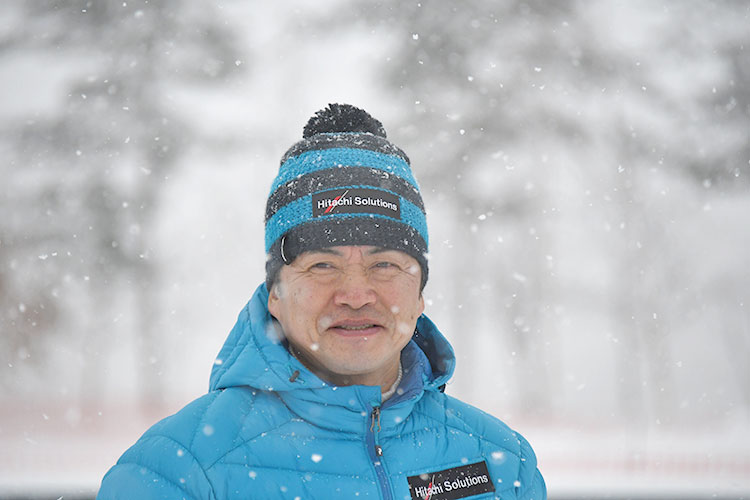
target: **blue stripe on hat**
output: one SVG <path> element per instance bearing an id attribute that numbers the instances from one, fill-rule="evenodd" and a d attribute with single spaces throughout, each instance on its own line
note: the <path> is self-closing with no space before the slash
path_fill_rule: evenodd
<path id="1" fill-rule="evenodd" d="M 282 164 L 278 175 L 273 182 L 270 192 L 272 193 L 281 186 L 294 179 L 311 172 L 341 166 L 358 166 L 383 170 L 406 180 L 418 190 L 418 185 L 408 164 L 400 157 L 368 150 L 349 148 L 334 148 L 325 150 L 313 150 L 291 158 Z"/>
<path id="2" fill-rule="evenodd" d="M 312 209 L 312 193 L 296 200 L 286 205 L 276 212 L 266 223 L 265 244 L 265 252 L 269 251 L 275 241 L 288 231 L 296 227 L 313 220 Z M 416 229 L 424 240 L 428 246 L 428 233 L 425 215 L 420 208 L 404 198 L 400 197 L 401 222 Z M 335 214 L 326 216 L 326 219 L 343 218 L 377 218 L 389 220 L 399 220 L 378 214 L 360 213 L 347 213 L 345 214 Z M 348 186 L 340 186 L 345 189 Z"/>

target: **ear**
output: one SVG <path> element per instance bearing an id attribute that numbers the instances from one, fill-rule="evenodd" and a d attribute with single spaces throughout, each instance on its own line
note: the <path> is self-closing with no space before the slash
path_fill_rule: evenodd
<path id="1" fill-rule="evenodd" d="M 280 304 L 280 298 L 278 294 L 278 288 L 276 282 L 269 291 L 268 302 L 268 309 L 272 316 L 278 319 L 278 315 Z"/>
<path id="2" fill-rule="evenodd" d="M 419 297 L 419 301 L 418 312 L 417 316 L 421 316 L 424 311 L 425 308 L 425 304 L 423 295 L 420 291 Z"/>

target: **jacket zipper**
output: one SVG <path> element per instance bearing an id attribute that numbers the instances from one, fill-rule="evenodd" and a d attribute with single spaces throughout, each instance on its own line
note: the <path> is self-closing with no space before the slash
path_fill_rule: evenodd
<path id="1" fill-rule="evenodd" d="M 380 406 L 374 406 L 370 415 L 370 426 L 367 435 L 367 448 L 375 469 L 377 478 L 381 491 L 384 500 L 393 500 L 390 485 L 381 459 L 383 455 L 383 450 L 379 443 L 379 431 L 381 430 L 380 421 Z"/>

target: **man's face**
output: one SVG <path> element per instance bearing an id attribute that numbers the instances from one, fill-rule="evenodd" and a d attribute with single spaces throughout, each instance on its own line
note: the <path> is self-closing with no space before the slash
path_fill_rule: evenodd
<path id="1" fill-rule="evenodd" d="M 276 283 L 269 294 L 269 311 L 279 322 L 294 352 L 306 366 L 323 379 L 338 385 L 383 385 L 392 383 L 396 377 L 401 350 L 409 341 L 415 328 L 417 319 L 424 309 L 424 302 L 420 290 L 421 269 L 416 259 L 403 252 L 368 246 L 340 246 L 302 253 L 289 265 L 282 266 Z"/>

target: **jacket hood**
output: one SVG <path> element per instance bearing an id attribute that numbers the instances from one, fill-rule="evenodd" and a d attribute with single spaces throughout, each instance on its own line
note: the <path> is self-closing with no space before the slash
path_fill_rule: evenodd
<path id="1" fill-rule="evenodd" d="M 237 321 L 215 360 L 210 379 L 210 390 L 217 390 L 245 386 L 260 390 L 276 392 L 290 406 L 302 405 L 306 417 L 312 415 L 324 405 L 329 413 L 332 407 L 341 406 L 349 411 L 338 415 L 336 422 L 330 424 L 340 427 L 347 416 L 360 423 L 362 411 L 380 405 L 380 388 L 369 386 L 336 387 L 320 379 L 289 353 L 279 332 L 277 324 L 267 309 L 268 296 L 267 285 L 263 284 L 258 287 L 250 300 L 240 313 Z M 398 393 L 387 401 L 387 407 L 403 408 L 392 416 L 397 422 L 406 416 L 399 413 L 408 412 L 425 390 L 440 390 L 450 378 L 455 366 L 455 355 L 449 343 L 426 316 L 422 315 L 417 322 L 417 329 L 412 339 L 402 352 L 402 364 L 404 375 Z"/>

